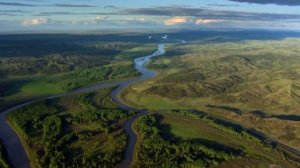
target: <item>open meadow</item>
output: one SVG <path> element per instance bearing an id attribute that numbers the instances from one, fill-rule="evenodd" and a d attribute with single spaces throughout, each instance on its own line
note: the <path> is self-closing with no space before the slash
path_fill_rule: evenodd
<path id="1" fill-rule="evenodd" d="M 256 167 L 267 168 L 271 166 L 286 167 L 296 167 L 293 161 L 287 161 L 281 152 L 274 149 L 269 145 L 264 143 L 255 137 L 245 131 L 236 129 L 222 124 L 211 118 L 183 111 L 156 112 L 138 119 L 134 125 L 134 129 L 138 132 L 138 140 L 133 167 L 207 167 L 238 168 L 247 165 L 247 167 Z"/>

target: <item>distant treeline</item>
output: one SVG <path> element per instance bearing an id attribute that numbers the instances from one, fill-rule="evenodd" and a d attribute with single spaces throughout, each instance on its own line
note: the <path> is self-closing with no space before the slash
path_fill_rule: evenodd
<path id="1" fill-rule="evenodd" d="M 71 90 L 79 87 L 84 86 L 98 82 L 108 80 L 112 80 L 128 78 L 133 77 L 138 75 L 138 72 L 130 65 L 124 66 L 126 65 L 119 65 L 121 66 L 109 67 L 100 67 L 92 68 L 80 71 L 73 72 L 62 77 L 61 80 L 53 81 L 56 83 L 60 86 L 61 86 L 63 90 Z"/>

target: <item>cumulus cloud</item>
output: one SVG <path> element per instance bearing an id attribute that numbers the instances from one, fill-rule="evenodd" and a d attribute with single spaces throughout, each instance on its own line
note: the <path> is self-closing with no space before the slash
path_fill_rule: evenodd
<path id="1" fill-rule="evenodd" d="M 107 20 L 109 18 L 107 16 L 103 16 L 99 15 L 93 18 L 94 21 L 98 21 Z"/>
<path id="2" fill-rule="evenodd" d="M 50 22 L 50 21 L 49 19 L 41 18 L 35 18 L 33 19 L 25 19 L 22 24 L 25 26 L 33 26 L 37 25 L 46 24 Z"/>
<path id="3" fill-rule="evenodd" d="M 106 16 L 99 15 L 95 17 L 94 17 L 91 22 L 92 23 L 96 24 L 97 23 L 107 20 L 109 18 Z"/>
<path id="4" fill-rule="evenodd" d="M 94 21 L 100 21 L 107 20 L 109 18 L 107 16 L 103 16 L 99 15 L 93 18 Z"/>
<path id="5" fill-rule="evenodd" d="M 210 24 L 223 22 L 223 20 L 217 19 L 197 19 L 195 22 L 196 25 L 206 24 Z"/>
<path id="6" fill-rule="evenodd" d="M 165 20 L 164 23 L 165 25 L 170 26 L 174 25 L 183 24 L 188 22 L 188 18 L 186 17 L 180 16 L 176 16 Z"/>

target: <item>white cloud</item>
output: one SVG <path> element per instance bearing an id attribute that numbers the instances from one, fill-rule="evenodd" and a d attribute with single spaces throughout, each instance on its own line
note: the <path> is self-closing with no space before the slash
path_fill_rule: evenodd
<path id="1" fill-rule="evenodd" d="M 103 16 L 99 15 L 93 18 L 94 21 L 98 21 L 107 20 L 109 18 L 107 16 Z"/>
<path id="2" fill-rule="evenodd" d="M 33 19 L 26 19 L 21 23 L 25 26 L 32 26 L 37 25 L 46 24 L 51 21 L 49 19 L 41 18 L 35 18 Z"/>
<path id="3" fill-rule="evenodd" d="M 126 18 L 123 20 L 127 21 L 138 22 L 143 22 L 146 20 L 143 18 Z"/>
<path id="4" fill-rule="evenodd" d="M 97 15 L 99 16 L 94 17 L 91 22 L 92 23 L 94 23 L 95 24 L 100 22 L 103 21 L 107 20 L 108 18 L 109 17 L 105 16 Z"/>
<path id="5" fill-rule="evenodd" d="M 164 23 L 165 25 L 170 26 L 179 24 L 183 24 L 188 22 L 188 18 L 186 17 L 180 16 L 176 16 L 165 20 Z"/>
<path id="6" fill-rule="evenodd" d="M 197 19 L 195 22 L 196 25 L 206 24 L 210 24 L 223 22 L 223 20 L 217 19 Z"/>

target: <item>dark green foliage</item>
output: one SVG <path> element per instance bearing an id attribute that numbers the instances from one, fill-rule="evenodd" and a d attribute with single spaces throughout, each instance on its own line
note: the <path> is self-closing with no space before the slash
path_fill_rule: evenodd
<path id="1" fill-rule="evenodd" d="M 31 144 L 30 134 L 39 131 L 43 131 L 42 142 L 45 146 L 45 149 L 39 152 L 44 153 L 40 160 L 40 164 L 45 166 L 50 164 L 53 165 L 60 163 L 63 163 L 62 159 L 63 157 L 62 153 L 58 152 L 56 147 L 56 143 L 60 137 L 62 127 L 62 123 L 59 117 L 53 115 L 60 111 L 58 109 L 51 101 L 47 101 L 36 103 L 15 111 L 11 113 L 9 113 L 9 117 L 22 132 L 26 139 Z"/>
<path id="2" fill-rule="evenodd" d="M 59 117 L 55 116 L 50 116 L 44 121 L 43 126 L 43 142 L 47 145 L 45 146 L 50 146 L 52 144 L 56 142 L 59 137 L 61 133 L 62 125 L 62 123 Z"/>
<path id="3" fill-rule="evenodd" d="M 138 71 L 137 73 L 136 70 L 132 67 L 134 66 L 116 66 L 115 68 L 110 71 L 112 71 L 109 78 L 112 79 L 124 78 L 133 77 L 137 75 L 138 75 Z"/>
<path id="4" fill-rule="evenodd" d="M 83 122 L 94 122 L 100 119 L 104 121 L 114 121 L 118 119 L 123 118 L 128 116 L 126 112 L 125 114 L 124 111 L 117 109 L 97 109 L 99 110 L 83 112 L 78 113 L 74 113 L 73 117 L 72 119 L 68 118 L 68 121 L 71 122 L 71 121 L 74 122 L 78 123 Z"/>
<path id="5" fill-rule="evenodd" d="M 96 95 L 93 93 L 86 93 L 80 95 L 76 98 L 76 102 L 79 106 L 85 110 L 84 112 L 74 113 L 73 114 L 74 118 L 84 122 L 93 122 L 100 119 L 104 121 L 114 121 L 123 118 L 127 117 L 131 114 L 123 111 L 123 110 L 112 108 L 97 108 L 97 104 L 92 104 L 93 100 Z"/>
<path id="6" fill-rule="evenodd" d="M 187 116 L 194 118 L 202 119 L 207 121 L 209 125 L 210 125 L 222 131 L 236 135 L 237 135 L 246 140 L 255 141 L 260 143 L 263 141 L 264 137 L 262 137 L 259 135 L 257 135 L 250 131 L 246 128 L 239 124 L 222 119 L 216 117 L 207 113 L 200 111 L 193 110 L 189 112 L 187 111 L 172 111 L 175 113 L 180 115 Z M 233 108 L 220 106 L 220 108 L 226 108 L 229 110 L 235 110 L 237 111 L 239 109 Z M 219 106 L 218 106 L 212 106 L 210 107 L 219 108 Z"/>
<path id="7" fill-rule="evenodd" d="M 57 83 L 64 89 L 62 90 L 69 90 L 77 88 L 83 86 L 106 80 L 112 80 L 116 79 L 133 77 L 139 74 L 135 71 L 135 69 L 130 65 L 123 66 L 107 67 L 102 67 L 92 68 L 84 70 L 73 72 L 64 76 L 63 79 L 56 82 Z"/>
<path id="8" fill-rule="evenodd" d="M 97 105 L 91 103 L 93 98 L 95 95 L 92 93 L 87 93 L 81 95 L 76 98 L 76 104 L 78 104 L 85 111 L 81 112 L 78 112 L 74 113 L 73 112 L 71 117 L 66 118 L 66 121 L 71 124 L 78 124 L 87 123 L 91 124 L 93 123 L 97 125 L 98 129 L 107 132 L 114 130 L 116 127 L 117 121 L 120 119 L 129 117 L 132 113 L 127 113 L 122 110 L 118 109 L 110 108 L 97 108 Z M 82 135 L 80 136 L 84 136 L 86 135 Z"/>
<path id="9" fill-rule="evenodd" d="M 52 168 L 57 167 L 99 167 L 99 165 L 106 167 L 114 167 L 121 162 L 127 138 L 120 124 L 132 114 L 116 108 L 107 107 L 103 100 L 107 100 L 111 89 L 104 89 L 99 92 L 90 92 L 68 97 L 67 102 L 62 99 L 58 99 L 41 102 L 28 106 L 14 112 L 10 113 L 9 118 L 14 123 L 14 125 L 22 129 L 18 129 L 34 154 L 32 159 L 36 160 L 36 167 Z M 74 108 L 74 111 L 68 111 L 67 108 Z"/>
<path id="10" fill-rule="evenodd" d="M 46 101 L 35 103 L 33 104 L 17 110 L 8 114 L 8 117 L 14 121 L 17 125 L 24 133 L 28 133 L 33 130 L 35 129 L 39 129 L 41 128 L 43 123 L 42 122 L 47 116 L 52 115 L 58 112 L 58 108 L 54 106 L 47 101 Z"/>
<path id="11" fill-rule="evenodd" d="M 223 145 L 216 142 L 206 140 L 202 139 L 188 140 L 183 140 L 178 138 L 174 139 L 174 138 L 169 139 L 162 136 L 160 131 L 157 126 L 159 117 L 155 115 L 148 115 L 143 117 L 137 121 L 136 126 L 140 135 L 142 140 L 142 144 L 139 150 L 138 157 L 136 160 L 136 165 L 139 167 L 190 167 L 209 167 L 218 165 L 220 162 L 232 159 L 236 156 L 243 154 L 243 151 L 229 147 Z"/>
<path id="12" fill-rule="evenodd" d="M 208 116 L 208 117 L 204 119 L 208 120 L 210 125 L 214 127 L 223 131 L 237 135 L 247 140 L 251 140 L 259 142 L 261 142 L 261 137 L 256 135 L 251 132 L 250 132 L 244 127 L 238 124 L 233 123 L 225 120 L 214 118 L 216 117 Z"/>
<path id="13" fill-rule="evenodd" d="M 65 75 L 64 79 L 60 81 L 59 82 L 58 84 L 65 90 L 69 90 L 83 86 L 89 84 L 94 83 L 98 81 L 107 80 L 107 76 L 109 72 L 109 68 L 107 67 L 98 67 L 100 68 L 95 68 L 79 71 L 74 72 L 67 75 Z"/>

